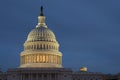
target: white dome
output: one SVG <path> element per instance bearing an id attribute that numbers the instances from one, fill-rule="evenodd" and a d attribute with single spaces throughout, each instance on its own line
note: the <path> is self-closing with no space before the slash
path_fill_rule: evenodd
<path id="1" fill-rule="evenodd" d="M 32 30 L 29 34 L 27 38 L 27 42 L 31 42 L 40 41 L 45 41 L 52 42 L 56 42 L 56 39 L 54 33 L 49 29 L 45 27 L 40 26 L 42 27 L 37 27 L 37 28 Z"/>
<path id="2" fill-rule="evenodd" d="M 21 52 L 21 60 L 20 60 L 21 62 L 20 67 L 23 68 L 37 68 L 35 67 L 40 68 L 62 68 L 62 54 L 59 50 L 59 43 L 57 41 L 55 36 L 53 32 L 48 28 L 47 27 L 44 20 L 45 20 L 45 15 L 44 17 L 42 13 L 39 17 L 38 15 L 38 24 L 35 29 L 32 30 L 28 35 L 27 39 L 24 44 L 24 51 Z"/>

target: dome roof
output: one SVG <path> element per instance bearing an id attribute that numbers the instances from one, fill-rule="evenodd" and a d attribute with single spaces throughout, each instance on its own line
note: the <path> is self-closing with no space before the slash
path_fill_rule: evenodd
<path id="1" fill-rule="evenodd" d="M 45 22 L 45 17 L 43 13 L 43 7 L 41 7 L 41 12 L 39 17 L 38 15 L 38 25 L 37 23 L 36 28 L 31 31 L 28 35 L 27 39 L 24 44 L 24 51 L 22 51 L 20 57 L 21 55 L 20 62 L 20 68 L 62 68 L 62 54 L 59 50 L 59 43 L 58 43 L 54 34 L 48 27 L 47 29 L 47 26 Z"/>
<path id="2" fill-rule="evenodd" d="M 38 27 L 32 30 L 29 34 L 27 38 L 27 42 L 39 41 L 43 41 L 56 42 L 56 39 L 54 33 L 48 28 L 43 26 L 39 26 L 41 27 Z"/>

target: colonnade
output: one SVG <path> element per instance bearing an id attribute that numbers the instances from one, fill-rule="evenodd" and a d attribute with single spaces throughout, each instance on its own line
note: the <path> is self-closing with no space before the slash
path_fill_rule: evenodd
<path id="1" fill-rule="evenodd" d="M 50 44 L 34 44 L 30 45 L 32 44 L 28 45 L 25 45 L 24 50 L 40 50 L 38 49 L 42 50 L 40 49 L 46 49 L 50 50 L 51 49 L 58 50 L 58 45 L 52 43 L 52 45 Z"/>
<path id="2" fill-rule="evenodd" d="M 61 56 L 52 54 L 29 54 L 21 56 L 21 64 L 34 63 L 49 63 L 62 64 L 62 60 Z"/>
<path id="3" fill-rule="evenodd" d="M 21 74 L 20 80 L 60 80 L 60 74 L 56 73 L 25 73 Z"/>

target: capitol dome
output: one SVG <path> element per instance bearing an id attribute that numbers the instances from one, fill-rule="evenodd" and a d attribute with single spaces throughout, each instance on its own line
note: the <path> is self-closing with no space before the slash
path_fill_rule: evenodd
<path id="1" fill-rule="evenodd" d="M 49 29 L 43 26 L 39 26 L 41 27 L 38 27 L 32 30 L 29 34 L 27 40 L 27 42 L 42 41 L 56 42 L 56 39 L 54 33 Z"/>
<path id="2" fill-rule="evenodd" d="M 43 14 L 43 9 L 41 6 L 41 13 L 39 17 L 38 15 L 38 23 L 35 29 L 32 30 L 28 35 L 27 39 L 24 44 L 24 51 L 21 52 L 20 57 L 21 57 L 20 60 L 21 64 L 20 62 L 20 67 L 23 68 L 62 68 L 62 54 L 59 50 L 59 43 L 58 43 L 54 34 L 52 30 L 49 29 L 45 23 L 45 16 Z"/>

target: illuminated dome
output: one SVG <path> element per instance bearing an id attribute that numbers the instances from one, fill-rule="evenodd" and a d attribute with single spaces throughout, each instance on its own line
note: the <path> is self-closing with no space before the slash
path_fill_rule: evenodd
<path id="1" fill-rule="evenodd" d="M 38 28 L 32 30 L 29 34 L 27 40 L 29 42 L 39 41 L 43 41 L 56 42 L 56 39 L 54 33 L 49 29 L 45 27 L 41 26 L 40 27 L 36 27 Z"/>
<path id="2" fill-rule="evenodd" d="M 24 44 L 24 50 L 25 51 L 21 52 L 21 62 L 20 67 L 23 68 L 37 68 L 35 67 L 40 68 L 62 68 L 62 54 L 59 50 L 59 43 L 58 43 L 54 34 L 47 26 L 45 23 L 45 16 L 43 14 L 43 9 L 41 6 L 41 13 L 39 17 L 38 15 L 38 23 L 35 29 L 32 30 L 28 35 L 27 39 Z"/>

